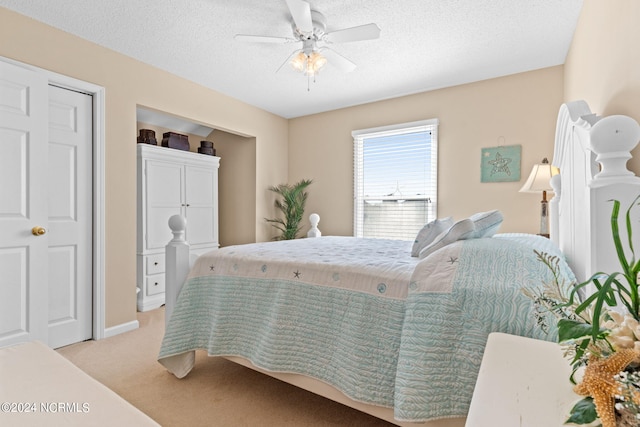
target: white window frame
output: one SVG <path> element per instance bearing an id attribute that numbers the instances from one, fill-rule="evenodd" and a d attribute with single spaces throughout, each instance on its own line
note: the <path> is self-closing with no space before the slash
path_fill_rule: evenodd
<path id="1" fill-rule="evenodd" d="M 357 130 L 352 132 L 354 148 L 354 201 L 353 234 L 356 237 L 363 237 L 364 219 L 364 184 L 362 171 L 363 167 L 363 151 L 364 140 L 368 138 L 381 137 L 416 132 L 427 131 L 431 131 L 431 174 L 429 179 L 433 181 L 433 193 L 428 198 L 430 199 L 432 216 L 429 220 L 435 219 L 437 215 L 437 189 L 438 185 L 437 181 L 438 147 L 438 131 L 439 119 L 430 119 L 379 127 Z"/>

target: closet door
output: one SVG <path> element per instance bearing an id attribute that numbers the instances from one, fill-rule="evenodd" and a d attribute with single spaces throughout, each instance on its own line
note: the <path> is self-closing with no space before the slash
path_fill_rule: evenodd
<path id="1" fill-rule="evenodd" d="M 54 348 L 92 338 L 92 263 L 92 174 L 92 101 L 90 96 L 48 85 L 47 76 L 0 60 L 0 183 L 0 253 L 0 346 L 31 340 L 39 340 Z"/>
<path id="2" fill-rule="evenodd" d="M 92 335 L 92 305 L 93 297 L 92 264 L 93 260 L 92 215 L 92 96 L 49 85 L 49 134 L 47 176 L 48 250 L 48 344 L 54 348 L 89 339 Z"/>
<path id="3" fill-rule="evenodd" d="M 34 72 L 0 61 L 0 183 L 0 273 L 0 347 L 29 340 L 39 340 L 47 342 L 48 278 L 48 220 L 47 216 L 46 171 L 48 154 L 47 139 L 47 78 Z"/>

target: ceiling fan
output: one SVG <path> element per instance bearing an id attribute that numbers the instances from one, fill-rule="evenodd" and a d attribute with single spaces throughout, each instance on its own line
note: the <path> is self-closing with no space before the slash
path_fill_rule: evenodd
<path id="1" fill-rule="evenodd" d="M 301 0 L 286 0 L 292 21 L 293 38 L 284 37 L 237 34 L 234 39 L 251 42 L 285 44 L 292 43 L 302 43 L 301 48 L 295 50 L 276 71 L 280 71 L 285 64 L 289 63 L 295 69 L 310 77 L 316 75 L 328 62 L 343 72 L 350 72 L 356 68 L 356 64 L 327 46 L 331 44 L 369 40 L 379 38 L 380 28 L 374 23 L 357 26 L 334 31 L 326 32 L 326 17 L 317 10 L 313 10 L 308 2 Z"/>

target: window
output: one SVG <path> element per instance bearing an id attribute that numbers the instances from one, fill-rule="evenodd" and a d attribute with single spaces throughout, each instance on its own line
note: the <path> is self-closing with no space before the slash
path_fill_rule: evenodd
<path id="1" fill-rule="evenodd" d="M 437 133 L 438 119 L 423 121 L 356 131 L 352 132 L 354 140 L 354 236 L 360 237 L 413 240 L 421 228 L 428 222 L 436 218 L 437 206 Z"/>

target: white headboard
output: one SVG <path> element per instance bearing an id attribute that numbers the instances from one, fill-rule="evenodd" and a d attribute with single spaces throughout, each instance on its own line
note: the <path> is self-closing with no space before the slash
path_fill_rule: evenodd
<path id="1" fill-rule="evenodd" d="M 566 256 L 579 281 L 584 281 L 597 272 L 610 273 L 621 270 L 611 235 L 610 219 L 613 199 L 619 200 L 622 204 L 620 217 L 623 218 L 629 205 L 640 193 L 640 178 L 627 169 L 626 163 L 631 157 L 630 152 L 640 141 L 640 125 L 628 116 L 616 115 L 601 117 L 592 113 L 584 100 L 563 104 L 560 108 L 557 123 L 553 163 L 561 172 L 551 180 L 556 196 L 550 201 L 551 229 L 551 239 L 555 241 Z M 640 237 L 640 222 L 635 221 L 634 237 Z M 626 229 L 623 219 L 620 224 L 621 233 L 626 237 Z M 640 244 L 634 240 L 634 246 L 640 255 Z"/>

